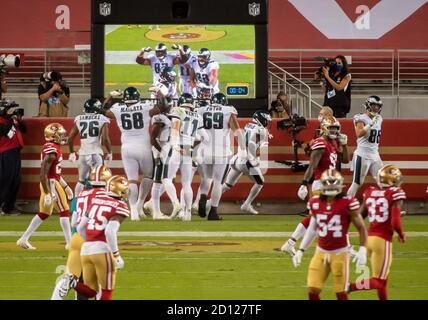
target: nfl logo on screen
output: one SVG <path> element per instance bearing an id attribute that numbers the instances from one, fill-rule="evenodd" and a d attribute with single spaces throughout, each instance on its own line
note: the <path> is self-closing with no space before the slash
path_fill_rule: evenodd
<path id="1" fill-rule="evenodd" d="M 111 4 L 106 2 L 102 3 L 100 3 L 99 7 L 100 15 L 105 16 L 107 16 L 111 14 Z"/>
<path id="2" fill-rule="evenodd" d="M 258 16 L 260 13 L 260 5 L 261 4 L 253 2 L 255 3 L 250 3 L 249 6 L 249 15 L 254 16 Z"/>

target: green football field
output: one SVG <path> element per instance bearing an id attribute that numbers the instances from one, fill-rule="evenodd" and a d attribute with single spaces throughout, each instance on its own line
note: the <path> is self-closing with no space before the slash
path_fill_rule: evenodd
<path id="1" fill-rule="evenodd" d="M 147 25 L 135 26 L 129 27 L 125 25 L 114 29 L 106 35 L 105 42 L 105 50 L 111 53 L 115 51 L 129 51 L 133 55 L 137 55 L 143 47 L 149 46 L 153 49 L 160 42 L 164 42 L 167 46 L 169 51 L 173 52 L 170 46 L 174 43 L 182 44 L 188 44 L 195 54 L 201 48 L 206 47 L 213 51 L 233 50 L 238 52 L 241 50 L 249 50 L 254 52 L 255 47 L 254 26 L 184 26 L 160 25 L 161 31 L 156 31 L 154 25 L 152 31 L 149 30 Z M 150 66 L 143 66 L 135 64 L 123 64 L 116 63 L 105 65 L 105 95 L 115 89 L 123 89 L 128 86 L 134 86 L 138 88 L 144 97 L 149 97 L 148 90 L 152 82 L 152 75 Z M 229 63 L 220 63 L 219 78 L 221 91 L 225 93 L 225 88 L 227 84 L 238 83 L 245 83 L 249 84 L 249 97 L 254 97 L 254 63 L 238 64 L 233 63 L 233 58 Z M 165 38 L 162 36 L 173 34 L 173 32 L 200 35 L 200 37 L 195 39 L 173 39 Z"/>
<path id="2" fill-rule="evenodd" d="M 297 269 L 293 267 L 290 257 L 278 251 L 286 238 L 281 233 L 292 231 L 301 218 L 297 216 L 282 216 L 264 215 L 258 216 L 236 215 L 226 215 L 223 221 L 206 221 L 194 216 L 192 222 L 146 220 L 141 222 L 125 221 L 120 230 L 119 245 L 126 267 L 118 272 L 113 299 L 256 299 L 306 299 L 306 277 L 308 264 L 313 252 L 313 247 L 305 253 L 302 266 Z M 0 299 L 49 299 L 56 280 L 64 270 L 67 254 L 65 250 L 58 217 L 52 217 L 41 226 L 38 232 L 45 232 L 32 238 L 32 244 L 38 249 L 33 251 L 21 249 L 15 243 L 32 218 L 32 214 L 14 217 L 0 217 Z M 403 245 L 394 241 L 393 260 L 389 282 L 389 299 L 428 299 L 428 275 L 426 271 L 428 266 L 428 216 L 407 216 L 402 220 L 409 240 Z M 350 299 L 376 299 L 376 292 L 359 292 L 350 294 Z M 322 295 L 321 299 L 335 299 L 329 279 Z M 356 280 L 353 263 L 351 280 Z M 351 236 L 351 240 L 355 245 L 358 239 Z M 69 294 L 71 300 L 75 295 Z"/>

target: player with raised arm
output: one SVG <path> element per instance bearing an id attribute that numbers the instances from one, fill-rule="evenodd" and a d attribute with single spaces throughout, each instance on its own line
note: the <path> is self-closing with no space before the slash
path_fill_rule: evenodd
<path id="1" fill-rule="evenodd" d="M 167 98 L 173 99 L 177 98 L 176 81 L 176 72 L 170 67 L 166 67 L 168 68 L 164 68 L 160 74 L 159 80 L 152 86 L 148 89 L 151 93 L 151 98 L 156 99 L 159 94 Z"/>
<path id="2" fill-rule="evenodd" d="M 267 149 L 269 143 L 268 140 L 270 135 L 268 129 L 269 126 L 272 120 L 270 115 L 267 111 L 259 110 L 254 113 L 253 118 L 253 123 L 249 123 L 244 127 L 246 147 L 247 149 L 246 156 L 242 157 L 238 154 L 231 159 L 229 171 L 222 187 L 222 191 L 225 192 L 231 189 L 238 181 L 243 173 L 255 182 L 247 198 L 241 207 L 241 211 L 257 214 L 259 213 L 253 208 L 252 203 L 262 189 L 264 182 L 264 178 L 260 162 L 260 155 L 263 149 Z"/>
<path id="3" fill-rule="evenodd" d="M 25 232 L 17 242 L 17 245 L 25 249 L 35 249 L 28 240 L 31 236 L 44 221 L 51 216 L 54 208 L 59 211 L 60 219 L 60 224 L 63 231 L 66 243 L 66 248 L 68 251 L 71 237 L 71 233 L 69 216 L 70 216 L 68 201 L 73 198 L 73 192 L 71 188 L 61 176 L 61 167 L 62 155 L 61 146 L 67 142 L 66 131 L 62 125 L 58 123 L 51 123 L 44 128 L 44 137 L 46 142 L 42 147 L 41 157 L 40 188 L 39 213 L 35 215 L 30 224 Z"/>
<path id="4" fill-rule="evenodd" d="M 219 64 L 213 60 L 211 60 L 211 52 L 206 48 L 201 48 L 198 53 L 196 57 L 192 57 L 190 64 L 191 68 L 190 79 L 192 84 L 193 96 L 196 97 L 197 95 L 197 88 L 203 85 L 212 89 L 213 94 L 219 93 L 219 82 L 218 78 L 219 68 Z"/>
<path id="5" fill-rule="evenodd" d="M 149 101 L 140 102 L 140 94 L 136 88 L 129 87 L 124 90 L 123 98 L 123 102 L 114 104 L 109 110 L 105 110 L 103 114 L 112 119 L 116 119 L 119 128 L 121 132 L 121 152 L 124 168 L 129 184 L 129 201 L 131 213 L 131 220 L 136 221 L 140 220 L 139 216 L 144 217 L 143 206 L 146 198 L 152 187 L 154 163 L 150 140 L 150 123 L 153 116 L 160 113 L 159 108 Z M 140 185 L 138 180 L 140 171 L 144 176 L 143 181 Z"/>
<path id="6" fill-rule="evenodd" d="M 352 283 L 349 292 L 360 290 L 369 290 L 376 289 L 379 300 L 387 300 L 388 296 L 387 291 L 387 284 L 389 272 L 392 261 L 392 240 L 394 231 L 397 233 L 399 242 L 404 243 L 406 239 L 401 220 L 401 209 L 406 196 L 405 192 L 400 186 L 403 180 L 403 177 L 400 170 L 395 165 L 385 165 L 379 170 L 377 181 L 378 186 L 373 186 L 366 189 L 363 195 L 363 203 L 360 211 L 363 217 L 367 216 L 370 223 L 368 234 L 367 250 L 371 265 L 371 272 L 372 276 L 367 283 Z"/>
<path id="7" fill-rule="evenodd" d="M 177 107 L 173 108 L 170 113 L 171 121 L 170 149 L 164 164 L 163 175 L 163 184 L 167 193 L 173 204 L 174 208 L 171 217 L 179 216 L 183 221 L 191 221 L 191 210 L 193 195 L 193 191 L 191 186 L 192 178 L 192 154 L 196 135 L 198 130 L 204 130 L 202 118 L 194 109 L 194 102 L 193 97 L 189 94 L 182 94 L 179 99 Z M 183 209 L 177 195 L 176 189 L 172 181 L 176 174 L 180 168 L 184 207 Z"/>
<path id="8" fill-rule="evenodd" d="M 231 146 L 231 132 L 237 137 L 239 149 L 245 151 L 245 142 L 238 123 L 236 109 L 232 106 L 227 106 L 227 99 L 225 95 L 221 93 L 217 93 L 212 97 L 210 105 L 198 108 L 197 111 L 202 117 L 205 129 L 208 134 L 209 138 L 208 144 L 202 149 L 201 180 L 201 194 L 198 209 L 198 213 L 200 217 L 206 217 L 207 196 L 209 191 L 212 180 L 211 207 L 208 216 L 208 220 L 220 220 L 223 218 L 217 214 L 217 210 L 222 194 L 222 183 L 230 158 L 233 153 Z"/>
<path id="9" fill-rule="evenodd" d="M 187 94 L 192 94 L 191 70 L 191 62 L 193 57 L 191 49 L 188 45 L 182 45 L 173 44 L 172 47 L 173 49 L 177 49 L 180 56 L 180 62 L 178 66 L 179 86 L 180 94 L 189 93 Z"/>
<path id="10" fill-rule="evenodd" d="M 72 274 L 83 282 L 82 277 L 82 268 L 80 252 L 84 239 L 77 231 L 77 226 L 79 225 L 82 218 L 88 211 L 88 207 L 92 199 L 98 195 L 105 193 L 105 186 L 107 181 L 113 176 L 111 170 L 104 165 L 98 165 L 91 168 L 89 175 L 89 186 L 78 194 L 74 200 L 74 210 L 72 210 L 72 235 L 69 252 L 66 265 L 66 272 Z M 63 288 L 68 286 L 68 277 L 63 277 L 56 285 L 52 295 L 51 300 L 63 300 L 65 297 L 63 292 L 67 292 L 67 288 Z"/>
<path id="11" fill-rule="evenodd" d="M 317 246 L 309 266 L 307 280 L 309 300 L 320 300 L 320 294 L 329 274 L 333 275 L 333 288 L 338 300 L 348 300 L 349 270 L 348 232 L 351 221 L 359 233 L 360 247 L 354 258 L 357 268 L 365 265 L 367 258 L 366 254 L 367 232 L 362 218 L 358 211 L 360 206 L 357 199 L 342 194 L 343 184 L 343 177 L 336 169 L 328 169 L 320 176 L 320 195 L 316 195 L 310 198 L 308 205 L 310 212 L 310 223 L 299 249 L 293 257 L 293 263 L 296 268 L 300 265 L 304 253 L 314 239 L 318 236 Z"/>
<path id="12" fill-rule="evenodd" d="M 151 67 L 153 76 L 153 85 L 155 85 L 160 79 L 161 72 L 166 68 L 172 68 L 180 63 L 180 56 L 176 54 L 172 54 L 167 52 L 167 46 L 163 43 L 158 43 L 155 49 L 155 54 L 150 54 L 146 57 L 144 57 L 145 53 L 153 50 L 149 46 L 142 49 L 139 55 L 137 56 L 136 61 L 139 64 L 143 65 L 147 65 Z"/>
<path id="13" fill-rule="evenodd" d="M 78 229 L 79 234 L 85 239 L 81 249 L 81 256 L 84 284 L 78 282 L 78 278 L 71 273 L 66 274 L 67 283 L 63 288 L 63 295 L 67 294 L 69 289 L 73 288 L 80 294 L 90 298 L 94 298 L 101 287 L 101 300 L 111 300 L 115 282 L 116 269 L 120 269 L 124 268 L 124 261 L 120 255 L 119 250 L 117 236 L 121 223 L 128 217 L 130 212 L 126 203 L 129 185 L 125 177 L 121 176 L 113 176 L 106 183 L 105 194 L 100 194 L 91 199 L 86 213 L 82 218 L 79 224 Z"/>
<path id="14" fill-rule="evenodd" d="M 320 132 L 321 136 L 315 139 L 310 146 L 311 149 L 309 165 L 304 175 L 303 181 L 298 191 L 298 196 L 301 200 L 305 200 L 308 195 L 308 184 L 312 177 L 315 177 L 312 186 L 312 193 L 315 194 L 319 191 L 322 185 L 320 179 L 323 172 L 328 169 L 336 169 L 337 162 L 348 163 L 349 159 L 347 145 L 347 136 L 344 134 L 340 134 L 340 124 L 337 119 L 331 116 L 323 117 L 320 127 Z M 305 233 L 310 221 L 310 217 L 305 217 L 298 225 L 290 238 L 283 244 L 281 250 L 292 255 L 295 253 L 294 245 Z"/>
<path id="15" fill-rule="evenodd" d="M 79 134 L 80 140 L 80 144 L 78 164 L 79 179 L 75 187 L 75 195 L 78 196 L 83 189 L 91 168 L 103 164 L 103 153 L 102 144 L 108 150 L 104 160 L 111 162 L 113 158 L 112 150 L 109 135 L 109 126 L 110 120 L 99 112 L 102 108 L 101 102 L 97 99 L 88 99 L 84 105 L 84 114 L 77 116 L 74 121 L 74 125 L 69 135 L 68 142 L 70 153 L 68 161 L 76 162 L 76 154 L 74 151 L 73 139 Z"/>
<path id="16" fill-rule="evenodd" d="M 364 182 L 366 176 L 369 171 L 375 180 L 377 177 L 377 173 L 383 164 L 379 154 L 379 146 L 381 134 L 382 117 L 380 114 L 383 104 L 382 100 L 377 96 L 369 96 L 366 100 L 364 105 L 366 109 L 366 113 L 356 114 L 354 117 L 354 121 L 357 140 L 357 147 L 353 155 L 351 167 L 351 171 L 353 171 L 353 181 L 347 193 L 351 196 L 355 196 L 359 188 Z"/>

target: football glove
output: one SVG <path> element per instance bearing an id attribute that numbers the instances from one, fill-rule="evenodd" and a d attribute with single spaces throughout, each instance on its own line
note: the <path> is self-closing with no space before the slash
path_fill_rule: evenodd
<path id="1" fill-rule="evenodd" d="M 68 185 L 64 188 L 65 194 L 66 192 L 67 198 L 68 200 L 72 200 L 74 196 L 73 191 L 69 185 Z"/>
<path id="2" fill-rule="evenodd" d="M 296 268 L 300 266 L 302 259 L 303 255 L 303 251 L 300 249 L 298 250 L 297 250 L 295 254 L 292 258 L 293 264 L 295 268 L 296 266 Z"/>
<path id="3" fill-rule="evenodd" d="M 44 197 L 44 206 L 45 208 L 49 208 L 52 204 L 52 202 L 53 200 L 51 195 L 49 194 L 45 194 Z"/>
<path id="4" fill-rule="evenodd" d="M 352 261 L 354 263 L 356 263 L 356 267 L 358 268 L 363 266 L 366 265 L 367 261 L 367 251 L 365 247 L 364 246 L 360 246 L 359 250 L 355 255 Z"/>
<path id="5" fill-rule="evenodd" d="M 110 92 L 110 96 L 113 98 L 118 99 L 123 98 L 123 91 L 119 89 L 115 90 L 114 90 Z"/>
<path id="6" fill-rule="evenodd" d="M 181 46 L 176 44 L 172 44 L 171 47 L 172 49 L 177 50 L 181 48 Z"/>
<path id="7" fill-rule="evenodd" d="M 341 145 L 347 145 L 348 139 L 347 135 L 345 134 L 339 134 L 338 140 Z"/>
<path id="8" fill-rule="evenodd" d="M 143 50 L 141 51 L 148 52 L 152 51 L 151 47 L 145 47 L 141 49 Z"/>
<path id="9" fill-rule="evenodd" d="M 298 196 L 301 200 L 305 200 L 306 196 L 307 198 L 308 193 L 308 189 L 306 185 L 301 185 L 298 191 Z"/>
<path id="10" fill-rule="evenodd" d="M 398 241 L 401 243 L 405 243 L 406 239 L 406 237 L 405 233 L 402 233 L 398 234 Z"/>
<path id="11" fill-rule="evenodd" d="M 76 162 L 77 158 L 76 154 L 77 153 L 73 152 L 69 154 L 69 156 L 68 160 L 73 163 Z"/>
<path id="12" fill-rule="evenodd" d="M 118 256 L 115 256 L 115 260 L 116 268 L 119 269 L 123 269 L 125 264 L 124 261 L 120 255 L 116 255 Z"/>
<path id="13" fill-rule="evenodd" d="M 108 166 L 113 160 L 113 155 L 112 153 L 108 153 L 107 155 L 106 153 L 105 160 Z"/>

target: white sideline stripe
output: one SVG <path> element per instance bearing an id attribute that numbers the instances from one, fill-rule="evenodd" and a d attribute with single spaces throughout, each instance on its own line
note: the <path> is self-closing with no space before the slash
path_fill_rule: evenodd
<path id="1" fill-rule="evenodd" d="M 385 162 L 392 163 L 402 169 L 428 169 L 428 161 L 387 161 Z M 40 160 L 21 160 L 22 167 L 27 168 L 40 168 Z M 288 166 L 278 163 L 274 161 L 268 161 L 268 169 L 279 169 L 288 168 Z M 67 168 L 77 168 L 77 162 L 73 163 L 67 160 L 63 160 L 60 167 Z M 123 164 L 121 160 L 113 160 L 109 165 L 110 168 L 123 168 Z M 348 169 L 350 168 L 350 164 L 343 164 L 342 167 Z M 301 163 L 306 164 L 309 162 L 307 161 L 301 161 Z"/>
<path id="2" fill-rule="evenodd" d="M 221 237 L 229 237 L 234 238 L 234 237 L 264 238 L 268 237 L 274 238 L 283 238 L 292 236 L 292 232 L 265 232 L 261 231 L 251 232 L 211 232 L 189 231 L 155 231 L 151 232 L 137 231 L 127 231 L 123 232 L 119 232 L 119 236 L 126 237 L 193 237 L 198 238 Z M 63 237 L 63 232 L 57 231 L 37 231 L 31 236 L 42 237 Z M 0 237 L 19 237 L 24 233 L 20 231 L 0 231 Z M 406 232 L 406 237 L 428 237 L 428 232 Z M 358 236 L 358 232 L 351 232 L 349 236 L 354 237 Z"/>

